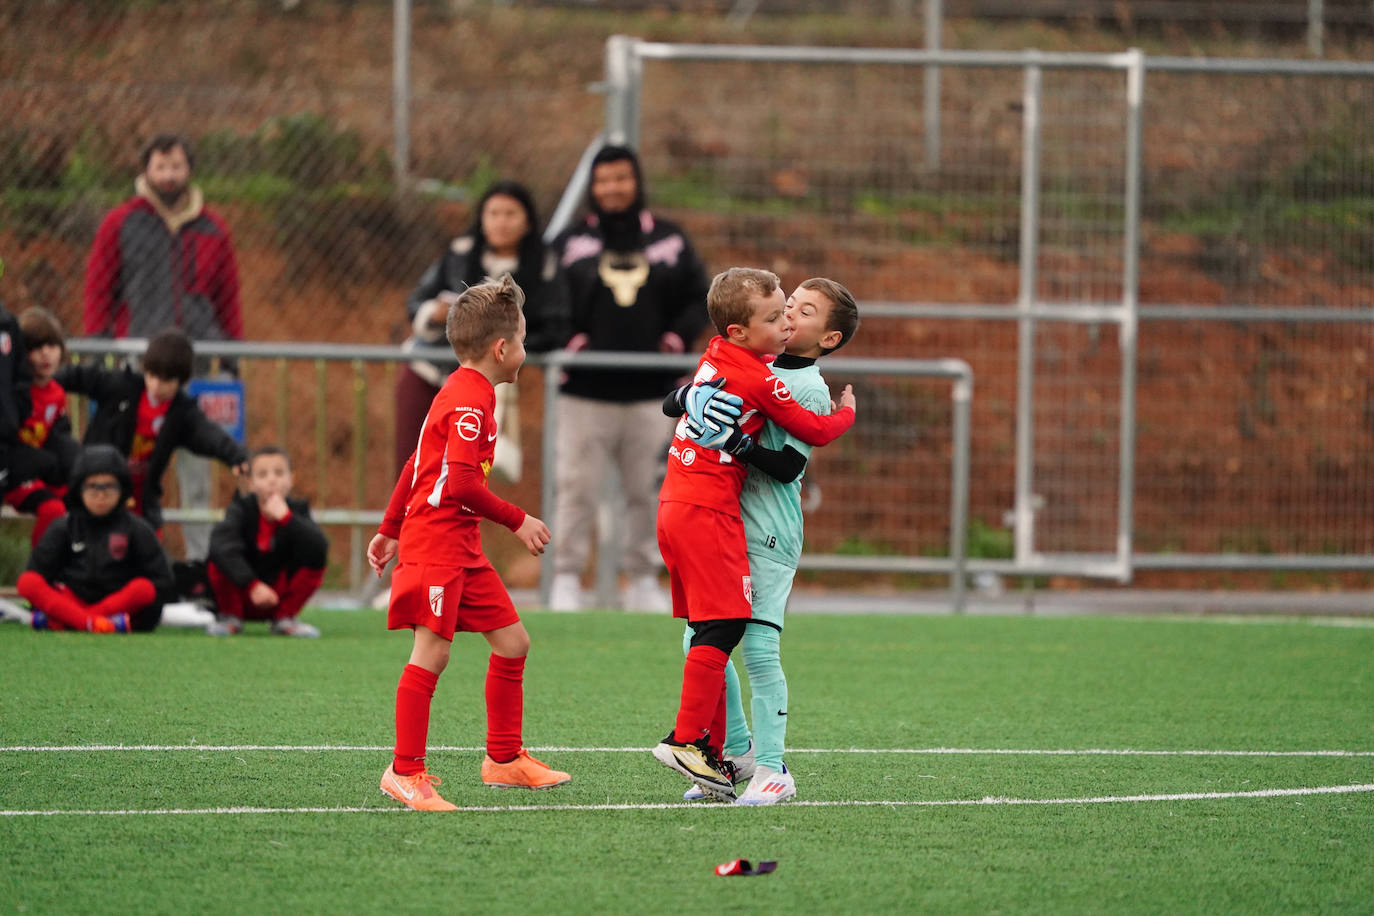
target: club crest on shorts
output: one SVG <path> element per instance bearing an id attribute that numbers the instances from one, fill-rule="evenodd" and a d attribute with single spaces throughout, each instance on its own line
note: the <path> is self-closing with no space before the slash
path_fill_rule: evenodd
<path id="1" fill-rule="evenodd" d="M 120 561 L 127 557 L 129 540 L 127 533 L 115 532 L 109 535 L 107 547 L 109 555 L 113 560 Z"/>
<path id="2" fill-rule="evenodd" d="M 745 574 L 742 579 L 743 594 L 746 602 L 752 607 L 754 594 L 752 589 L 751 576 Z"/>
<path id="3" fill-rule="evenodd" d="M 443 586 L 430 586 L 428 590 L 428 599 L 430 608 L 434 616 L 438 617 L 442 617 L 445 590 Z"/>
<path id="4" fill-rule="evenodd" d="M 680 458 L 681 461 L 684 466 L 689 466 L 694 463 L 696 456 L 695 450 L 689 447 L 682 450 Z"/>

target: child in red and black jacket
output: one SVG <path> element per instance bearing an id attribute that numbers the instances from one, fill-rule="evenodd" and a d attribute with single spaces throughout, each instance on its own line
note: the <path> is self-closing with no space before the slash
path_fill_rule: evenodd
<path id="1" fill-rule="evenodd" d="M 32 375 L 30 390 L 31 411 L 23 420 L 18 435 L 20 449 L 16 454 L 26 456 L 31 460 L 17 462 L 14 470 L 19 475 L 9 482 L 13 487 L 3 500 L 18 512 L 36 516 L 31 537 L 35 546 L 52 521 L 66 512 L 64 500 L 67 482 L 80 447 L 72 435 L 66 408 L 66 392 L 54 377 L 65 356 L 65 337 L 60 322 L 50 311 L 32 306 L 20 315 L 19 325 Z"/>
<path id="2" fill-rule="evenodd" d="M 132 488 L 127 464 L 116 449 L 99 444 L 86 449 L 78 456 L 66 495 L 68 513 L 54 521 L 34 549 L 16 587 L 33 608 L 31 624 L 35 630 L 75 630 L 102 633 L 150 631 L 158 625 L 163 604 L 171 595 L 172 579 L 168 561 L 151 526 L 125 508 Z"/>
<path id="3" fill-rule="evenodd" d="M 190 339 L 179 329 L 166 329 L 150 339 L 142 361 L 141 373 L 128 366 L 113 370 L 87 365 L 68 366 L 57 372 L 56 379 L 67 391 L 86 395 L 98 404 L 83 440 L 84 445 L 111 444 L 127 457 L 133 482 L 133 509 L 157 529 L 162 528 L 162 478 L 177 447 L 219 460 L 237 472 L 243 471 L 247 457 L 245 448 L 210 420 L 184 388 L 191 376 L 194 351 Z"/>
<path id="4" fill-rule="evenodd" d="M 293 481 L 289 459 L 285 451 L 275 445 L 257 448 L 249 459 L 248 483 L 250 492 L 237 495 L 226 510 L 225 518 L 212 529 L 206 568 L 220 618 L 206 630 L 210 635 L 225 636 L 241 633 L 244 620 L 272 620 L 272 634 L 317 638 L 319 629 L 298 619 L 303 607 L 322 583 L 329 545 L 324 534 L 311 517 L 307 501 L 289 496 Z"/>

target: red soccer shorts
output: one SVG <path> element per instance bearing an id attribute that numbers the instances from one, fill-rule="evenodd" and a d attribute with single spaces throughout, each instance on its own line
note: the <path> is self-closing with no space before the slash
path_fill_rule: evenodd
<path id="1" fill-rule="evenodd" d="M 713 509 L 681 502 L 660 502 L 657 518 L 657 534 L 660 551 L 669 572 L 674 617 L 685 617 L 690 621 L 751 618 L 752 614 L 750 573 L 745 532 L 741 519 Z"/>
<path id="2" fill-rule="evenodd" d="M 468 568 L 400 563 L 393 573 L 387 625 L 389 630 L 424 626 L 449 641 L 456 632 L 488 632 L 518 623 L 520 618 L 500 577 L 490 565 Z"/>

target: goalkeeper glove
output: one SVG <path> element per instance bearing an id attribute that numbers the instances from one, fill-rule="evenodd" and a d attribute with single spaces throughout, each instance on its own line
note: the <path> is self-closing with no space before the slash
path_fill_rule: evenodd
<path id="1" fill-rule="evenodd" d="M 743 403 L 741 398 L 722 389 L 726 379 L 719 376 L 712 380 L 688 387 L 683 391 L 682 405 L 689 420 L 704 428 L 720 428 L 734 424 L 741 415 Z"/>
<path id="2" fill-rule="evenodd" d="M 688 418 L 686 422 L 687 438 L 700 447 L 724 451 L 736 457 L 744 458 L 755 448 L 755 441 L 751 436 L 743 432 L 738 426 L 732 425 L 721 428 L 700 425 Z"/>

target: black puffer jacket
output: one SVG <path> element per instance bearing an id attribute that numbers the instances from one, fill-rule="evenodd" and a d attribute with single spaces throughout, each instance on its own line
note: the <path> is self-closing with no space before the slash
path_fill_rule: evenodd
<path id="1" fill-rule="evenodd" d="M 172 599 L 173 581 L 168 560 L 151 525 L 124 507 L 133 490 L 126 460 L 112 446 L 98 445 L 86 448 L 76 460 L 66 499 L 69 512 L 52 523 L 33 550 L 26 568 L 39 574 L 51 584 L 65 584 L 82 602 L 95 603 L 141 576 L 150 580 L 157 591 L 159 601 L 134 621 L 135 630 L 152 630 L 159 622 L 162 603 Z M 85 479 L 96 474 L 113 474 L 121 485 L 121 498 L 115 509 L 105 516 L 94 516 L 86 509 L 81 495 Z"/>
<path id="2" fill-rule="evenodd" d="M 266 551 L 258 549 L 257 538 L 261 514 L 256 495 L 238 494 L 227 508 L 224 519 L 215 525 L 211 533 L 208 557 L 237 588 L 246 588 L 256 580 L 272 585 L 282 572 L 290 573 L 302 568 L 323 569 L 327 562 L 328 540 L 310 515 L 308 502 L 303 499 L 287 498 L 291 516 L 274 534 L 273 540 Z"/>

